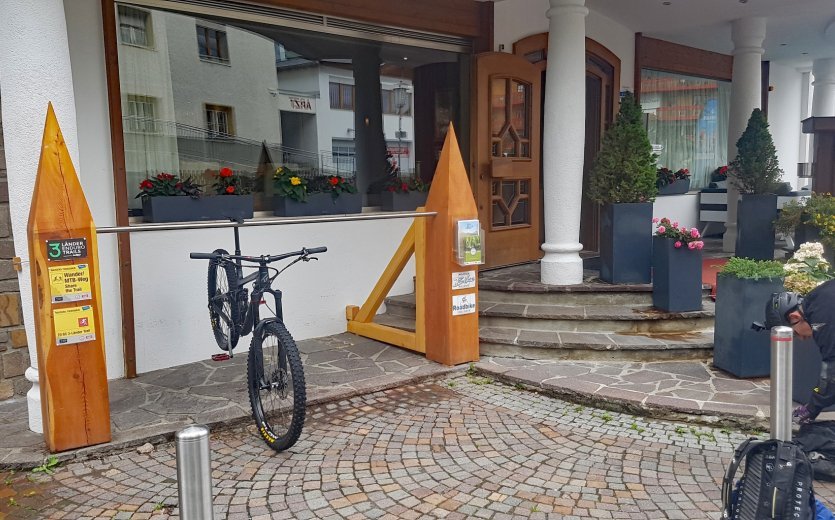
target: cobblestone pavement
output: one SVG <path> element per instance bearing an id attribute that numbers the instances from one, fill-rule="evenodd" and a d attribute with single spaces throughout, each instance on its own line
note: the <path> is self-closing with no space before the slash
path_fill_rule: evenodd
<path id="1" fill-rule="evenodd" d="M 746 437 L 742 433 L 646 419 L 576 405 L 472 375 L 459 374 L 437 381 L 407 386 L 311 407 L 301 441 L 288 453 L 275 454 L 246 426 L 217 431 L 212 436 L 215 517 L 235 519 L 306 518 L 393 518 L 501 519 L 514 517 L 582 519 L 593 518 L 719 518 L 719 485 L 732 448 Z M 133 450 L 95 460 L 67 463 L 34 484 L 19 474 L 7 478 L 0 500 L 0 518 L 125 518 L 173 518 L 178 514 L 174 446 L 166 443 L 145 454 Z M 828 504 L 835 500 L 835 485 L 816 482 L 816 492 Z"/>

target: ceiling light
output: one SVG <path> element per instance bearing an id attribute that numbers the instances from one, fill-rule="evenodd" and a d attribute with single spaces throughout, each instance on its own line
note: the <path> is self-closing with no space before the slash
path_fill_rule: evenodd
<path id="1" fill-rule="evenodd" d="M 783 47 L 787 46 L 789 44 L 785 43 L 781 43 L 780 46 Z"/>
<path id="2" fill-rule="evenodd" d="M 738 3 L 744 4 L 748 3 L 748 0 L 737 0 L 740 2 Z"/>
<path id="3" fill-rule="evenodd" d="M 672 2 L 668 0 L 667 1 L 663 1 L 662 4 L 663 5 L 668 6 L 672 4 Z"/>

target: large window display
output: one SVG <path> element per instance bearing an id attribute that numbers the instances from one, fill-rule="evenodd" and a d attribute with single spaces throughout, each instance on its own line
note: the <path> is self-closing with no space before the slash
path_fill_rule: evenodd
<path id="1" fill-rule="evenodd" d="M 256 211 L 272 208 L 273 174 L 281 166 L 308 180 L 337 174 L 366 194 L 388 176 L 395 175 L 431 180 L 435 165 L 434 139 L 428 139 L 425 151 L 415 134 L 422 131 L 435 136 L 439 113 L 465 137 L 464 114 L 460 114 L 461 95 L 467 88 L 469 52 L 388 43 L 264 23 L 160 10 L 137 3 L 118 3 L 116 12 L 124 151 L 130 213 L 141 213 L 140 183 L 163 172 L 194 181 L 211 197 L 220 169 L 228 168 L 244 179 L 244 184 L 255 193 Z M 439 87 L 431 82 L 415 82 L 416 77 L 434 76 L 442 69 L 452 78 Z"/>
<path id="2" fill-rule="evenodd" d="M 691 173 L 691 190 L 708 186 L 712 171 L 727 163 L 728 128 L 731 82 L 643 69 L 641 73 L 641 104 L 644 112 L 648 136 L 658 157 L 658 167 L 667 167 L 674 171 L 686 167 Z"/>

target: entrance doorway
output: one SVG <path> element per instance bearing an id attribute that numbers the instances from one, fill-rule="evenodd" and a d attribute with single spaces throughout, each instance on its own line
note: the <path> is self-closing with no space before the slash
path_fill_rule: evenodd
<path id="1" fill-rule="evenodd" d="M 541 141 L 541 71 L 524 58 L 506 53 L 485 53 L 476 56 L 474 62 L 477 100 L 471 127 L 474 159 L 471 177 L 482 226 L 485 230 L 485 267 L 490 267 L 522 263 L 540 258 L 541 197 Z"/>
<path id="2" fill-rule="evenodd" d="M 600 148 L 602 137 L 613 121 L 617 108 L 615 101 L 620 89 L 620 59 L 605 47 L 590 38 L 586 38 L 586 129 L 583 180 L 583 195 L 581 209 L 580 239 L 585 255 L 599 252 L 599 206 L 586 196 L 586 188 L 588 184 L 591 166 Z M 513 50 L 514 54 L 523 58 L 541 72 L 542 91 L 544 92 L 545 74 L 547 58 L 548 32 L 527 37 L 514 43 Z M 543 217 L 540 209 L 540 223 Z M 540 237 L 540 242 L 544 241 L 544 237 Z M 540 118 L 540 129 L 543 124 Z"/>

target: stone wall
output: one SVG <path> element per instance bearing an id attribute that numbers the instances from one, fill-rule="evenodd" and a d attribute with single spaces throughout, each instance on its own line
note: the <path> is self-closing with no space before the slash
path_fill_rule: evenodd
<path id="1" fill-rule="evenodd" d="M 15 255 L 10 219 L 8 183 L 1 121 L 0 123 L 0 400 L 6 399 L 16 394 L 24 395 L 32 385 L 25 379 L 23 374 L 29 365 L 29 358 L 26 335 L 23 325 L 18 279 L 12 261 Z"/>

